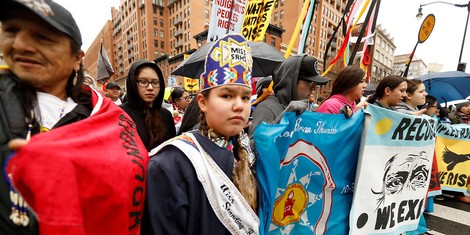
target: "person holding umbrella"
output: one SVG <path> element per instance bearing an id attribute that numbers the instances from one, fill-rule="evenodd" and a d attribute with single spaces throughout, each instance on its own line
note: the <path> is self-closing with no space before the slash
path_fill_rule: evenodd
<path id="1" fill-rule="evenodd" d="M 259 220 L 256 213 L 257 205 L 257 187 L 255 175 L 252 171 L 255 158 L 249 146 L 249 139 L 243 130 L 248 121 L 250 110 L 252 57 L 246 38 L 238 34 L 228 34 L 214 43 L 206 59 L 205 72 L 201 75 L 200 92 L 195 98 L 201 111 L 199 130 L 184 133 L 151 151 L 151 159 L 148 166 L 147 183 L 147 201 L 142 224 L 142 234 L 258 234 Z"/>

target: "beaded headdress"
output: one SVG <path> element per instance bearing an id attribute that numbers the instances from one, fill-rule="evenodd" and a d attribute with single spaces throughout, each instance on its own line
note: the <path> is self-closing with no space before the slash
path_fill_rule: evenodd
<path id="1" fill-rule="evenodd" d="M 241 34 L 228 34 L 216 41 L 212 46 L 206 56 L 205 65 L 205 71 L 201 75 L 200 83 L 201 91 L 218 86 L 223 85 L 235 84 L 247 86 L 251 88 L 252 58 L 251 50 L 246 39 Z"/>

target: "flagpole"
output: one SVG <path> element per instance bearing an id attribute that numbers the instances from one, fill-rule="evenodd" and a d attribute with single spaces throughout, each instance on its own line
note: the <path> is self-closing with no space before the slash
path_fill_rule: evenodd
<path id="1" fill-rule="evenodd" d="M 326 46 L 326 49 L 324 54 L 323 63 L 323 70 L 325 71 L 327 67 L 327 62 L 326 64 L 327 58 L 327 53 L 330 48 L 332 42 L 339 30 L 339 28 L 341 24 L 341 22 L 344 22 L 344 19 L 347 13 L 350 12 L 352 4 L 353 4 L 354 0 L 348 0 L 348 2 L 345 9 L 345 12 L 344 12 L 340 21 L 336 27 L 331 37 Z M 346 23 L 344 23 L 343 32 L 343 36 L 345 36 L 344 34 L 347 32 L 347 27 Z M 344 30 L 345 28 L 346 30 Z"/>
<path id="2" fill-rule="evenodd" d="M 372 0 L 372 2 L 369 6 L 369 10 L 363 23 L 361 30 L 359 34 L 353 50 L 349 59 L 348 65 L 352 65 L 353 62 L 359 46 L 363 37 L 366 27 L 364 27 L 365 23 L 369 21 L 372 14 L 372 12 L 376 5 L 377 0 Z"/>
<path id="3" fill-rule="evenodd" d="M 314 8 L 315 8 L 315 1 L 313 1 L 310 5 L 306 16 L 306 20 L 304 22 L 302 30 L 301 38 L 299 41 L 298 52 L 300 53 L 304 53 L 305 51 L 305 46 L 307 39 L 309 31 L 310 26 L 312 21 Z"/>
<path id="4" fill-rule="evenodd" d="M 300 31 L 300 28 L 306 16 L 306 13 L 308 9 L 309 3 L 310 5 L 310 0 L 305 0 L 305 1 L 301 10 L 300 16 L 296 24 L 296 26 L 293 32 L 292 37 L 290 41 L 287 49 L 284 55 L 285 58 L 288 58 L 290 55 L 293 48 L 298 35 Z"/>

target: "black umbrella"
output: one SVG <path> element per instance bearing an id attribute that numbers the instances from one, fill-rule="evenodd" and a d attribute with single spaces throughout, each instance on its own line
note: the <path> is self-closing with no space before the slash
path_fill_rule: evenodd
<path id="1" fill-rule="evenodd" d="M 263 42 L 255 42 L 249 41 L 248 43 L 251 49 L 253 61 L 252 77 L 265 77 L 271 75 L 274 69 L 281 63 L 285 60 L 284 56 L 274 47 Z M 182 61 L 172 73 L 172 75 L 178 75 L 198 79 L 204 71 L 204 64 L 206 56 L 209 50 L 214 43 L 215 42 L 208 42 L 199 49 L 189 56 L 189 57 Z"/>

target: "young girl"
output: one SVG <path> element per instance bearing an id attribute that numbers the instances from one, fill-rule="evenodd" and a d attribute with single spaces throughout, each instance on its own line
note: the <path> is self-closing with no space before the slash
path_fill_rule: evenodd
<path id="1" fill-rule="evenodd" d="M 150 61 L 142 61 L 135 62 L 131 66 L 126 80 L 127 94 L 127 101 L 121 107 L 133 120 L 136 124 L 138 133 L 148 151 L 176 135 L 175 127 L 171 113 L 166 109 L 161 107 L 162 105 L 165 85 L 162 72 L 156 64 Z"/>
<path id="2" fill-rule="evenodd" d="M 392 76 L 387 76 L 382 79 L 378 85 L 376 89 L 374 94 L 367 99 L 367 102 L 387 109 L 394 110 L 396 109 L 394 107 L 401 103 L 404 98 L 406 94 L 407 86 L 406 79 L 402 77 L 394 75 L 390 75 Z"/>
<path id="3" fill-rule="evenodd" d="M 257 191 L 255 178 L 252 171 L 254 156 L 249 146 L 249 139 L 243 131 L 250 113 L 251 83 L 251 53 L 246 40 L 240 35 L 226 35 L 214 43 L 206 59 L 206 70 L 201 76 L 201 91 L 196 97 L 200 110 L 200 129 L 185 133 L 163 144 L 149 154 L 153 156 L 149 162 L 147 180 L 147 200 L 142 227 L 143 234 L 251 234 L 258 234 L 259 221 L 255 212 L 257 205 Z"/>
<path id="4" fill-rule="evenodd" d="M 184 113 L 189 104 L 191 100 L 191 98 L 188 92 L 183 88 L 179 87 L 174 87 L 170 95 L 171 102 L 171 106 L 167 109 L 172 113 L 176 132 L 178 132 L 180 127 L 181 126 Z"/>
<path id="5" fill-rule="evenodd" d="M 397 111 L 413 115 L 421 115 L 427 111 L 426 107 L 420 110 L 419 111 L 418 106 L 425 105 L 426 101 L 427 92 L 425 90 L 425 86 L 421 80 L 411 79 L 412 80 L 407 80 L 407 84 L 406 95 L 403 101 L 398 105 L 395 108 Z M 432 104 L 427 104 L 430 105 Z"/>
<path id="6" fill-rule="evenodd" d="M 322 105 L 318 108 L 317 112 L 324 113 L 336 114 L 340 113 L 340 109 L 346 105 L 354 112 L 358 110 L 364 106 L 367 106 L 367 102 L 363 101 L 356 105 L 355 101 L 361 98 L 365 89 L 367 85 L 365 82 L 365 71 L 359 67 L 355 65 L 350 65 L 343 69 L 334 80 L 331 95 L 332 96 L 322 103 Z"/>

